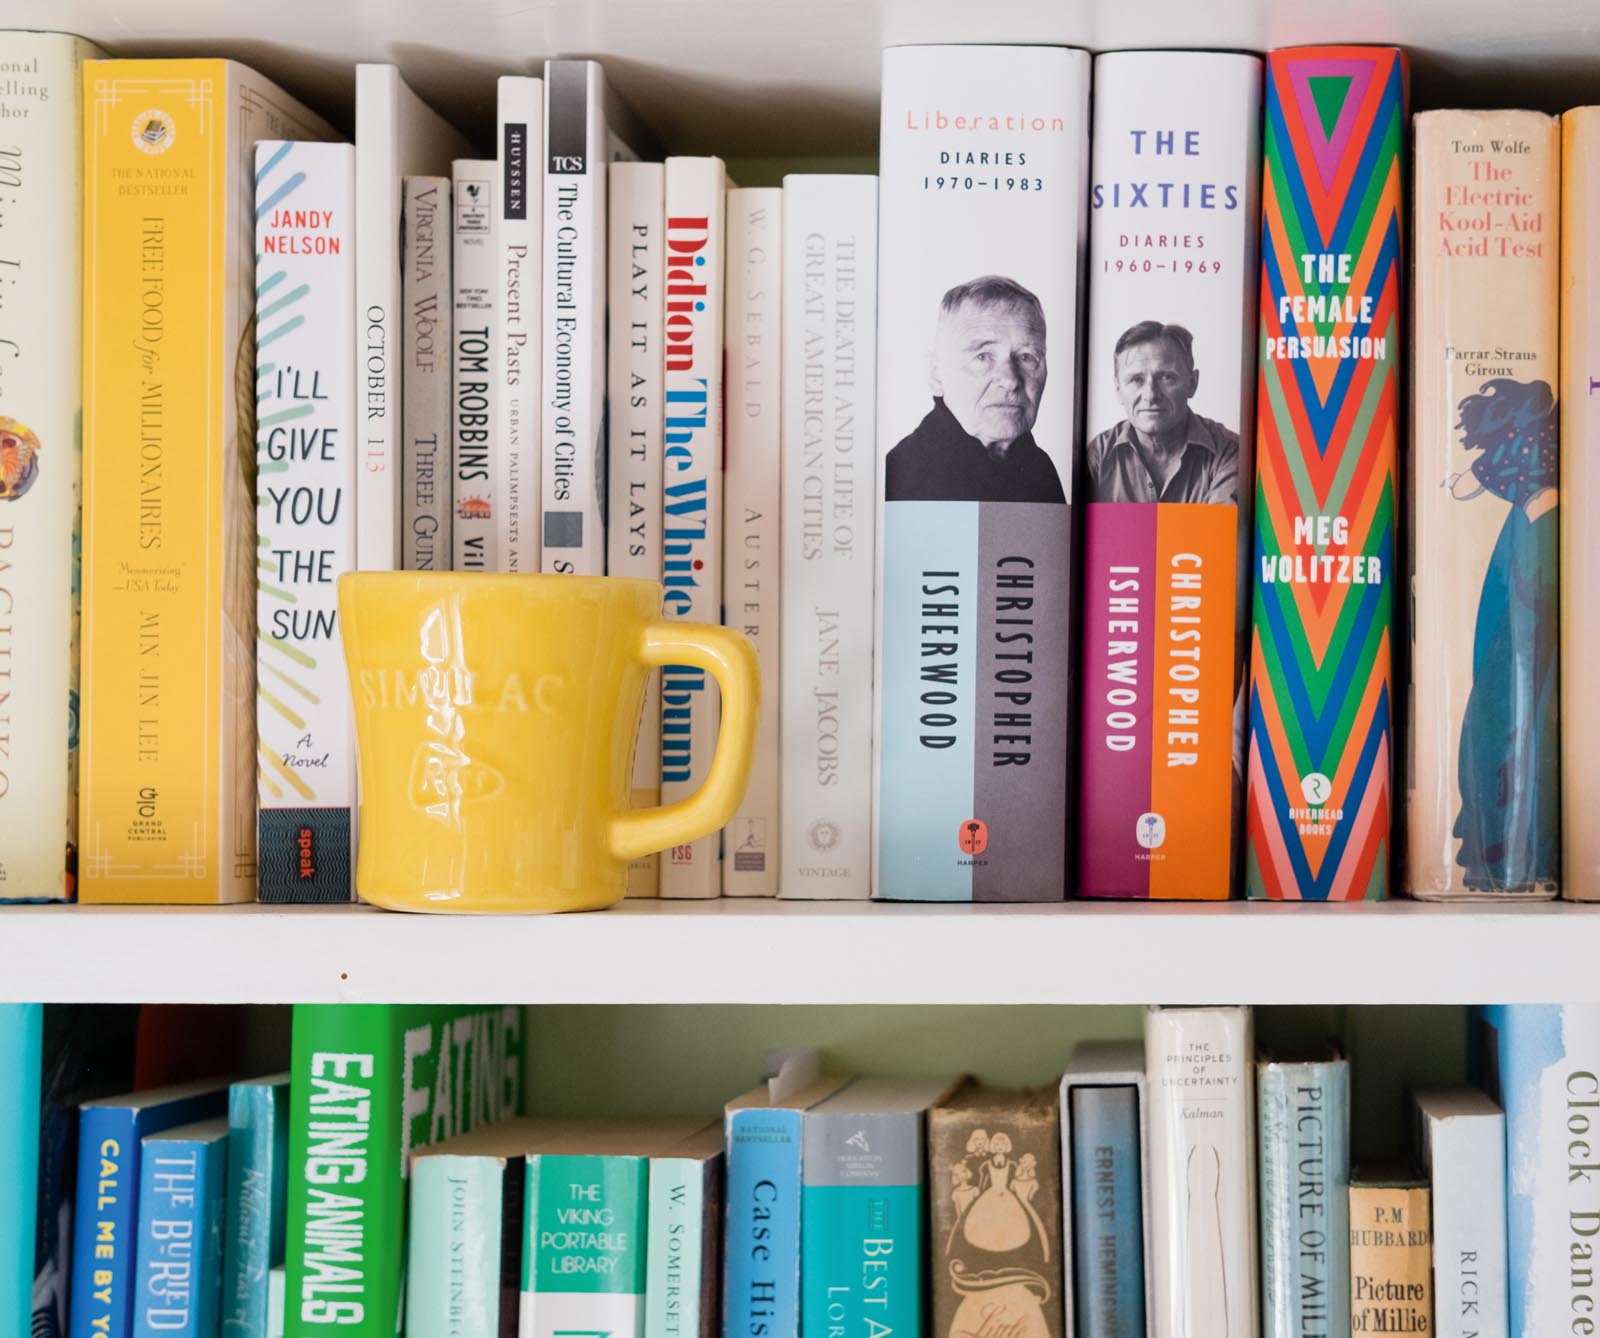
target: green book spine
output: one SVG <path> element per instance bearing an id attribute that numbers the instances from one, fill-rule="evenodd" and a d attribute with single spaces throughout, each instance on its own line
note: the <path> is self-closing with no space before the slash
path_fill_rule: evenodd
<path id="1" fill-rule="evenodd" d="M 448 1335 L 452 1338 L 498 1338 L 500 1323 L 500 1279 L 504 1162 L 499 1157 L 440 1155 L 420 1159 L 413 1170 L 407 1285 L 407 1332 L 414 1335 Z"/>
<path id="2" fill-rule="evenodd" d="M 702 1328 L 702 1281 L 707 1263 L 702 1239 L 707 1207 L 705 1196 L 706 1162 L 695 1158 L 656 1158 L 649 1163 L 648 1234 L 644 1338 L 697 1338 Z"/>
<path id="3" fill-rule="evenodd" d="M 526 1232 L 523 1255 L 520 1338 L 644 1338 L 648 1160 L 642 1156 L 529 1156 L 526 1183 Z"/>

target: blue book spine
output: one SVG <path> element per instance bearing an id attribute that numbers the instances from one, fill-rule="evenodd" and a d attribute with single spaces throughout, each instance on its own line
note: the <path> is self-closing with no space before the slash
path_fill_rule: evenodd
<path id="1" fill-rule="evenodd" d="M 6 1095 L 0 1103 L 0 1222 L 0 1332 L 22 1335 L 30 1331 L 35 1258 L 40 1130 L 43 1010 L 39 1004 L 0 1005 L 0 1091 Z"/>
<path id="2" fill-rule="evenodd" d="M 724 1320 L 724 1338 L 799 1338 L 799 1269 L 800 1265 L 802 1118 L 799 1110 L 754 1108 L 735 1111 L 728 1116 Z"/>
<path id="3" fill-rule="evenodd" d="M 228 1140 L 227 1124 L 217 1121 L 186 1131 L 146 1139 L 142 1148 L 139 1203 L 139 1231 L 134 1280 L 133 1338 L 215 1338 L 218 1331 Z"/>
<path id="4" fill-rule="evenodd" d="M 277 1080 L 233 1083 L 228 1097 L 227 1224 L 222 1282 L 221 1338 L 265 1338 L 268 1322 L 270 1270 L 284 1262 L 288 1076 Z"/>
<path id="5" fill-rule="evenodd" d="M 1143 1338 L 1145 1331 L 1144 1239 L 1138 1091 L 1131 1085 L 1103 1086 L 1082 1085 L 1071 1088 L 1069 1107 L 1073 1197 L 1073 1276 L 1076 1330 L 1080 1338 Z"/>

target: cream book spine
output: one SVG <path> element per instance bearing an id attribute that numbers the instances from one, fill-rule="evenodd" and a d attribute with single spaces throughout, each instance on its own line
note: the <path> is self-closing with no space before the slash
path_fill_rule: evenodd
<path id="1" fill-rule="evenodd" d="M 458 159 L 452 163 L 453 230 L 453 391 L 452 456 L 453 502 L 453 570 L 491 573 L 497 571 L 495 516 L 498 503 L 491 474 L 492 443 L 497 439 L 495 356 L 498 300 L 495 189 L 496 163 L 492 160 Z"/>
<path id="2" fill-rule="evenodd" d="M 448 177 L 410 176 L 405 179 L 402 224 L 402 315 L 401 319 L 402 395 L 402 569 L 421 571 L 448 571 L 453 555 L 451 519 L 452 474 L 451 455 L 453 321 L 451 183 Z"/>
<path id="3" fill-rule="evenodd" d="M 543 176 L 539 166 L 543 147 L 544 96 L 541 78 L 507 75 L 497 81 L 498 247 L 500 262 L 499 355 L 496 382 L 496 419 L 500 427 L 491 445 L 492 481 L 496 503 L 495 526 L 499 569 L 509 573 L 532 573 L 540 570 L 539 513 L 541 418 Z"/>

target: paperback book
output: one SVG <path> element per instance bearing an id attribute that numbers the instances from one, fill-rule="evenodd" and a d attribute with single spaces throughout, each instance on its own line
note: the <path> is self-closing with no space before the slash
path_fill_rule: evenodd
<path id="1" fill-rule="evenodd" d="M 495 495 L 491 473 L 491 445 L 498 433 L 495 412 L 497 379 L 494 352 L 497 347 L 497 218 L 494 200 L 495 162 L 460 158 L 452 162 L 453 412 L 451 440 L 453 570 L 490 573 L 499 569 L 496 546 Z"/>
<path id="2" fill-rule="evenodd" d="M 221 1290 L 229 1131 L 227 1118 L 219 1117 L 144 1136 L 141 1157 L 138 1239 L 134 1283 L 135 1301 L 132 1338 L 153 1338 L 170 1334 L 183 1338 L 210 1338 L 218 1332 Z"/>
<path id="3" fill-rule="evenodd" d="M 542 360 L 543 175 L 539 167 L 544 138 L 544 82 L 539 78 L 505 74 L 497 80 L 497 242 L 499 253 L 499 353 L 495 411 L 498 431 L 491 445 L 491 480 L 498 507 L 496 513 L 496 546 L 500 571 L 531 574 L 540 570 L 539 495 L 541 472 L 541 409 L 539 403 Z"/>
<path id="4" fill-rule="evenodd" d="M 403 570 L 450 571 L 454 556 L 452 518 L 453 474 L 452 456 L 454 319 L 452 196 L 450 178 L 440 176 L 405 177 L 402 220 L 401 465 L 402 519 L 401 542 Z"/>

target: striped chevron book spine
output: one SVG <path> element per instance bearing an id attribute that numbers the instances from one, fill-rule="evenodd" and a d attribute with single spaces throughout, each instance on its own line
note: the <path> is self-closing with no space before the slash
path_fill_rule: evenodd
<path id="1" fill-rule="evenodd" d="M 1332 46 L 1285 49 L 1268 56 L 1264 153 L 1261 314 L 1246 881 L 1251 898 L 1322 900 L 1379 899 L 1387 894 L 1393 744 L 1391 671 L 1401 299 L 1401 151 L 1406 99 L 1406 63 L 1397 48 Z"/>

